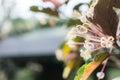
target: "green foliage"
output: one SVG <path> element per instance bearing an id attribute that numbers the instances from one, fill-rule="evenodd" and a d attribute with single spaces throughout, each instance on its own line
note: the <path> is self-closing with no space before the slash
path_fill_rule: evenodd
<path id="1" fill-rule="evenodd" d="M 99 51 L 101 52 L 96 53 L 95 58 L 94 56 L 94 61 L 102 63 L 109 55 L 107 52 Z"/>
<path id="2" fill-rule="evenodd" d="M 82 24 L 82 22 L 78 19 L 72 19 L 68 20 L 67 26 L 72 26 L 80 24 Z"/>
<path id="3" fill-rule="evenodd" d="M 108 58 L 108 53 L 104 52 L 98 52 L 95 56 L 93 60 L 93 61 L 88 63 L 88 62 L 81 67 L 79 69 L 76 76 L 75 76 L 74 80 L 86 80 L 98 66 L 106 59 L 107 56 Z"/>
<path id="4" fill-rule="evenodd" d="M 26 68 L 25 69 L 21 69 L 17 72 L 16 76 L 16 80 L 34 80 L 33 75 L 33 73 L 30 69 Z"/>
<path id="5" fill-rule="evenodd" d="M 83 42 L 85 39 L 82 37 L 77 36 L 77 37 L 73 39 L 73 41 L 78 42 Z"/>
<path id="6" fill-rule="evenodd" d="M 107 74 L 105 75 L 109 76 L 108 79 L 109 80 L 120 80 L 120 68 L 112 67 L 107 69 Z M 118 79 L 115 79 L 116 78 Z"/>
<path id="7" fill-rule="evenodd" d="M 49 8 L 45 8 L 41 10 L 37 7 L 39 6 L 32 6 L 31 5 L 30 10 L 36 12 L 41 12 L 54 16 L 58 17 L 58 12 L 55 10 L 53 10 Z"/>
<path id="8" fill-rule="evenodd" d="M 76 76 L 75 76 L 74 80 L 80 80 L 81 79 L 85 69 L 88 64 L 84 64 L 83 66 L 82 64 L 82 68 L 81 66 L 77 72 Z"/>

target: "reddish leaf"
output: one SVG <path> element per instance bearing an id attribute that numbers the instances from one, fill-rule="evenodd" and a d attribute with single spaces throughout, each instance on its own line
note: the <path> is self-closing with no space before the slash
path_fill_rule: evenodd
<path id="1" fill-rule="evenodd" d="M 99 24 L 102 28 L 105 35 L 106 34 L 112 36 L 115 38 L 116 34 L 117 27 L 118 23 L 118 18 L 116 14 L 113 9 L 113 7 L 120 7 L 120 0 L 99 0 L 96 6 L 95 5 L 94 13 L 94 17 L 93 18 L 95 22 Z"/>
<path id="2" fill-rule="evenodd" d="M 99 62 L 94 61 L 90 63 L 86 66 L 86 67 L 84 71 L 84 73 L 81 79 L 82 80 L 87 80 L 87 79 L 91 74 L 101 63 Z"/>
<path id="3" fill-rule="evenodd" d="M 74 79 L 75 80 L 87 80 L 88 78 L 97 67 L 109 56 L 109 54 L 105 52 L 98 52 L 95 56 L 93 61 L 87 64 L 85 64 L 81 67 L 80 68 L 77 73 L 77 74 Z"/>

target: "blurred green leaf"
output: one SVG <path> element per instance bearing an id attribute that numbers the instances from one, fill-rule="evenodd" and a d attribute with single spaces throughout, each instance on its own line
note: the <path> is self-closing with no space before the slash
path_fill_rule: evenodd
<path id="1" fill-rule="evenodd" d="M 114 48 L 116 49 L 113 49 L 112 53 L 115 54 L 120 54 L 120 49 Z"/>
<path id="2" fill-rule="evenodd" d="M 98 52 L 95 56 L 94 60 L 91 62 L 87 64 L 88 63 L 85 64 L 81 67 L 80 68 L 77 73 L 77 74 L 74 79 L 75 80 L 87 80 L 88 78 L 97 67 L 109 56 L 107 52 Z"/>
<path id="3" fill-rule="evenodd" d="M 85 39 L 82 37 L 77 36 L 77 37 L 73 39 L 73 41 L 78 42 L 83 42 Z"/>
<path id="4" fill-rule="evenodd" d="M 75 76 L 74 80 L 87 80 L 88 78 L 92 73 L 100 64 L 100 62 L 93 61 L 88 64 L 87 63 L 82 66 L 78 71 L 76 76 Z"/>
<path id="5" fill-rule="evenodd" d="M 78 25 L 83 23 L 78 19 L 70 19 L 67 24 L 67 26 L 73 26 Z"/>
<path id="6" fill-rule="evenodd" d="M 41 12 L 54 16 L 58 17 L 58 12 L 55 10 L 53 10 L 49 8 L 45 8 L 41 10 L 37 7 L 39 6 L 32 6 L 31 5 L 30 10 L 36 12 Z"/>
<path id="7" fill-rule="evenodd" d="M 22 69 L 18 70 L 18 71 L 16 75 L 16 80 L 34 80 L 33 76 L 33 72 L 29 69 L 27 68 Z"/>
<path id="8" fill-rule="evenodd" d="M 84 72 L 85 68 L 88 64 L 85 64 L 81 67 L 80 67 L 78 71 L 76 76 L 75 76 L 74 80 L 80 80 Z"/>
<path id="9" fill-rule="evenodd" d="M 94 56 L 94 61 L 102 63 L 109 55 L 107 52 L 99 51 L 101 52 L 96 53 L 95 58 Z"/>
<path id="10" fill-rule="evenodd" d="M 108 76 L 108 80 L 120 80 L 120 68 L 112 67 L 111 67 L 109 68 L 108 68 L 106 77 L 107 76 Z"/>

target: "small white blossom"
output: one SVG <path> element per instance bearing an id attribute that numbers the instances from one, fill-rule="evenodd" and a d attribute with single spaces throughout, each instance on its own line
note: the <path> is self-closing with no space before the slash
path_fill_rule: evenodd
<path id="1" fill-rule="evenodd" d="M 114 38 L 111 36 L 107 37 L 109 38 L 103 37 L 101 37 L 101 43 L 100 43 L 102 47 L 111 48 L 113 45 Z"/>
<path id="2" fill-rule="evenodd" d="M 84 44 L 85 50 L 82 50 L 81 48 L 80 52 L 81 54 L 79 55 L 85 59 L 83 60 L 87 60 L 92 57 L 91 54 L 93 47 L 94 49 L 94 44 L 86 40 Z"/>
<path id="3" fill-rule="evenodd" d="M 67 37 L 67 39 L 72 39 L 76 37 L 77 36 L 73 34 L 78 32 L 78 29 L 75 27 L 74 27 L 68 32 Z"/>
<path id="4" fill-rule="evenodd" d="M 70 31 L 72 33 L 74 33 L 78 32 L 78 28 L 77 27 L 73 27 Z"/>
<path id="5" fill-rule="evenodd" d="M 81 48 L 80 53 L 81 51 L 80 56 L 84 58 L 84 60 L 89 60 L 87 59 L 91 58 L 91 51 L 89 50 L 82 50 Z"/>
<path id="6" fill-rule="evenodd" d="M 77 25 L 77 26 L 72 28 L 68 33 L 67 35 L 67 39 L 73 39 L 78 35 L 74 35 L 77 33 L 80 34 L 84 34 L 88 32 L 87 28 L 86 27 L 81 25 Z"/>
<path id="7" fill-rule="evenodd" d="M 88 32 L 87 28 L 86 27 L 81 25 L 77 25 L 76 28 L 78 28 L 78 33 L 80 34 L 84 34 Z"/>
<path id="8" fill-rule="evenodd" d="M 91 55 L 89 54 L 81 53 L 80 56 L 83 57 L 83 58 L 86 62 L 90 57 L 91 59 Z"/>
<path id="9" fill-rule="evenodd" d="M 87 40 L 86 40 L 84 44 L 84 47 L 88 50 L 90 50 L 94 48 L 94 44 L 90 42 Z"/>
<path id="10" fill-rule="evenodd" d="M 95 75 L 99 78 L 97 79 L 103 79 L 105 76 L 104 72 L 99 72 Z"/>

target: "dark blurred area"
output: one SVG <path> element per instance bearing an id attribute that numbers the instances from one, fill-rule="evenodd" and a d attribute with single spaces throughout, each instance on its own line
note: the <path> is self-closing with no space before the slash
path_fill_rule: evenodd
<path id="1" fill-rule="evenodd" d="M 30 6 L 34 4 L 39 4 L 39 1 L 29 0 L 20 0 L 22 1 L 16 0 L 0 0 L 0 17 L 1 15 L 0 22 L 0 80 L 62 80 L 62 74 L 63 66 L 62 62 L 57 61 L 55 55 L 55 50 L 64 39 L 67 30 L 65 26 L 61 25 L 62 22 L 58 19 L 54 17 L 51 17 L 45 14 L 41 13 L 35 13 L 31 11 L 30 10 Z"/>
<path id="2" fill-rule="evenodd" d="M 11 58 L 7 58 L 1 59 L 0 64 L 1 64 L 0 69 L 0 79 L 3 80 L 50 80 L 48 79 L 55 80 L 62 80 L 62 76 L 61 78 L 62 72 L 62 63 L 57 62 L 55 58 L 55 56 L 39 56 L 37 57 L 27 57 Z"/>

